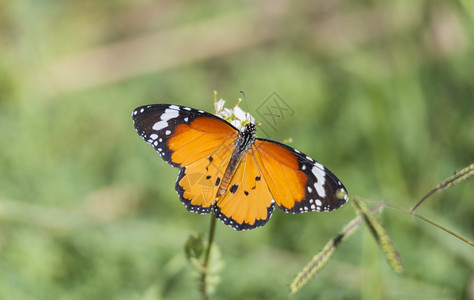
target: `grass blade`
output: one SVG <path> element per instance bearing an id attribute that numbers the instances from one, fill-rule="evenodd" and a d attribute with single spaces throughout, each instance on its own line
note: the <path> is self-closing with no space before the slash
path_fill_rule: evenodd
<path id="1" fill-rule="evenodd" d="M 356 197 L 351 202 L 358 215 L 362 218 L 370 230 L 370 231 L 376 240 L 385 256 L 390 266 L 395 272 L 400 273 L 403 269 L 400 257 L 398 252 L 394 246 L 386 231 L 373 215 L 371 213 L 366 205 Z"/>

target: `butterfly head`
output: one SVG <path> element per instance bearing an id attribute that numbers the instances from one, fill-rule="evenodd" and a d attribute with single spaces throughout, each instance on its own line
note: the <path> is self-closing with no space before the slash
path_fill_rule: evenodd
<path id="1" fill-rule="evenodd" d="M 242 152 L 246 151 L 254 144 L 255 140 L 256 125 L 252 123 L 248 123 L 248 125 L 247 123 L 241 132 L 240 130 L 239 137 L 235 143 L 236 147 L 240 150 L 238 151 Z"/>
<path id="2" fill-rule="evenodd" d="M 243 131 L 247 134 L 251 136 L 254 136 L 256 132 L 256 125 L 253 123 L 247 123 L 245 126 Z"/>

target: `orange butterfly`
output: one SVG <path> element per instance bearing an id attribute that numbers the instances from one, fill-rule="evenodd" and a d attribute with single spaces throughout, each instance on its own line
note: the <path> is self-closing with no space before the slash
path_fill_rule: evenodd
<path id="1" fill-rule="evenodd" d="M 132 116 L 137 133 L 146 141 L 154 147 L 165 161 L 180 170 L 176 183 L 176 190 L 181 201 L 189 211 L 208 215 L 213 209 L 215 214 L 223 223 L 237 230 L 247 230 L 262 226 L 269 220 L 276 205 L 285 212 L 298 213 L 313 211 L 330 211 L 338 208 L 348 201 L 348 193 L 344 186 L 333 173 L 304 153 L 278 142 L 255 137 L 256 125 L 250 122 L 240 130 L 219 117 L 203 111 L 183 106 L 164 104 L 156 104 L 138 107 L 133 111 Z"/>

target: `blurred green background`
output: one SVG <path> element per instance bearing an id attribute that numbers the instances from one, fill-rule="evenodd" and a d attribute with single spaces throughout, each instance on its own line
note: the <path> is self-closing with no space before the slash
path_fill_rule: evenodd
<path id="1" fill-rule="evenodd" d="M 469 0 L 449 1 L 141 1 L 63 1 L 1 0 L 0 13 L 0 299 L 198 299 L 198 285 L 182 248 L 189 234 L 207 233 L 210 217 L 189 213 L 181 204 L 173 188 L 178 171 L 168 165 L 135 133 L 130 114 L 139 105 L 164 102 L 185 105 L 211 111 L 213 89 L 231 105 L 245 90 L 251 111 L 259 120 L 258 109 L 274 91 L 295 111 L 277 120 L 277 128 L 261 128 L 274 140 L 294 139 L 292 145 L 326 165 L 344 182 L 350 194 L 362 196 L 371 205 L 382 201 L 408 209 L 437 183 L 474 161 L 474 2 Z M 406 214 L 387 209 L 378 214 L 400 253 L 406 269 L 401 275 L 393 274 L 366 228 L 360 229 L 340 247 L 325 269 L 293 299 L 466 299 L 474 297 L 474 248 L 438 229 Z M 247 232 L 237 232 L 218 221 L 216 239 L 225 264 L 214 297 L 218 299 L 287 299 L 289 282 L 312 257 L 356 215 L 349 204 L 334 212 L 289 215 L 277 210 L 266 226 Z M 434 196 L 418 211 L 472 240 L 474 236 L 474 185 L 472 179 Z"/>

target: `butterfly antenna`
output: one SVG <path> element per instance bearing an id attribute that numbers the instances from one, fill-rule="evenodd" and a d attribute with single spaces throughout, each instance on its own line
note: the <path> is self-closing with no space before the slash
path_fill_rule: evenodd
<path id="1" fill-rule="evenodd" d="M 249 107 L 248 104 L 245 93 L 241 90 L 240 92 L 243 96 L 246 104 L 248 114 L 249 113 L 250 113 Z"/>
<path id="2" fill-rule="evenodd" d="M 255 125 L 259 126 L 266 122 L 267 122 L 272 119 L 277 117 L 281 117 L 281 115 L 280 114 L 277 114 L 273 115 L 267 118 L 262 121 L 259 122 Z"/>

